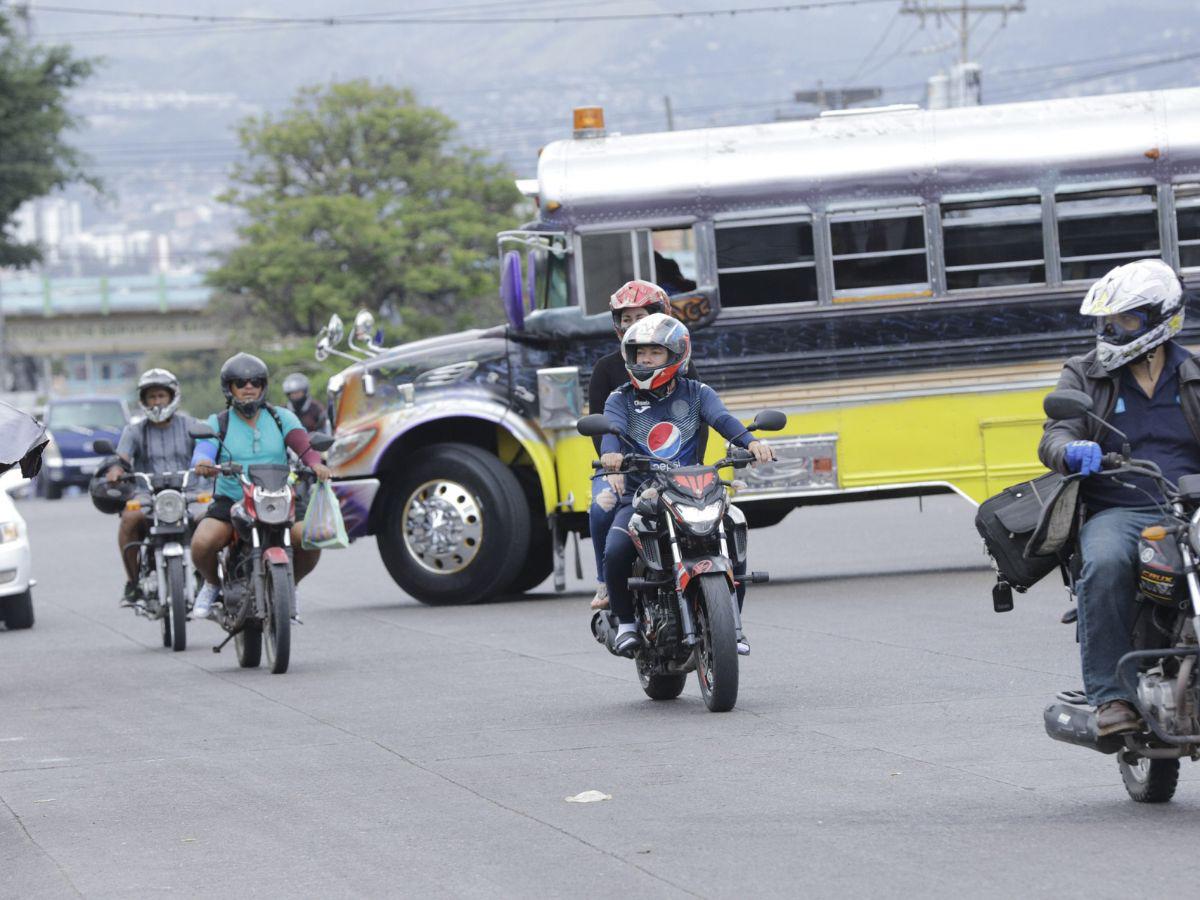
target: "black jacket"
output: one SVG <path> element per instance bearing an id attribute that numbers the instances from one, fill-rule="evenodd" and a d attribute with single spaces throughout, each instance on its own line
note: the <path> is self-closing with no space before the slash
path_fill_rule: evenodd
<path id="1" fill-rule="evenodd" d="M 1116 405 L 1118 380 L 1120 371 L 1108 372 L 1100 365 L 1093 350 L 1087 354 L 1069 359 L 1064 366 L 1056 389 L 1078 389 L 1092 397 L 1094 413 L 1108 422 Z M 1047 468 L 1065 474 L 1069 473 L 1063 460 L 1067 443 L 1078 440 L 1100 441 L 1104 429 L 1091 419 L 1085 417 L 1068 420 L 1047 420 L 1038 449 L 1038 457 Z M 1179 366 L 1180 398 L 1183 413 L 1194 437 L 1200 444 L 1200 357 L 1192 356 Z"/>
<path id="2" fill-rule="evenodd" d="M 629 374 L 626 369 L 622 353 L 618 350 L 602 357 L 594 366 L 588 386 L 589 400 L 589 414 L 603 413 L 608 396 L 616 389 L 629 382 Z M 690 361 L 684 377 L 699 380 L 693 363 Z M 701 440 L 700 451 L 701 460 L 706 446 L 707 431 Z M 600 455 L 600 438 L 593 438 L 597 456 Z"/>

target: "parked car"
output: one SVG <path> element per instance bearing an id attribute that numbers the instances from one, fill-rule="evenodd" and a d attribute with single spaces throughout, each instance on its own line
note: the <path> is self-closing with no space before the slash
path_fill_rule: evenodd
<path id="1" fill-rule="evenodd" d="M 41 477 L 42 493 L 49 499 L 58 499 L 66 487 L 74 485 L 85 488 L 103 457 L 95 452 L 93 445 L 95 441 L 102 438 L 116 444 L 123 428 L 129 420 L 129 413 L 124 400 L 114 397 L 93 396 L 55 399 L 48 402 L 45 422 L 52 439 L 43 454 L 43 467 Z"/>
<path id="2" fill-rule="evenodd" d="M 11 495 L 28 484 L 28 479 L 23 478 L 19 470 L 11 470 L 0 476 L 0 618 L 10 630 L 30 628 L 34 622 L 31 588 L 35 583 L 31 577 L 31 557 L 26 524 L 16 507 Z"/>

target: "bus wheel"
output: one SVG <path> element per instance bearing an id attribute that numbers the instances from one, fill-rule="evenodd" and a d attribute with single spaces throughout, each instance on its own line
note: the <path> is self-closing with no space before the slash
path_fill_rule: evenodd
<path id="1" fill-rule="evenodd" d="M 530 514 L 525 495 L 514 473 L 491 454 L 468 444 L 445 443 L 433 445 L 407 458 L 391 484 L 386 499 L 386 517 L 376 537 L 381 555 L 389 574 L 403 590 L 421 602 L 434 606 L 481 601 L 506 592 L 522 568 L 530 540 Z"/>
<path id="2" fill-rule="evenodd" d="M 526 556 L 518 573 L 508 589 L 509 594 L 520 594 L 537 587 L 552 574 L 554 566 L 553 537 L 549 522 L 543 511 L 542 494 L 536 474 L 530 467 L 518 467 L 515 471 L 525 494 L 530 514 L 530 539 Z"/>

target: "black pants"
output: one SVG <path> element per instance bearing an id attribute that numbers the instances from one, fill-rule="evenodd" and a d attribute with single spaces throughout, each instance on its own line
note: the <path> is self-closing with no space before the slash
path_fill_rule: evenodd
<path id="1" fill-rule="evenodd" d="M 604 578 L 608 589 L 611 610 L 621 624 L 634 624 L 635 618 L 631 594 L 628 584 L 637 555 L 628 527 L 633 511 L 632 503 L 623 503 L 617 509 L 612 526 L 607 535 L 604 554 L 605 564 Z M 743 559 L 734 559 L 734 576 L 739 579 L 745 574 L 747 562 Z M 743 604 L 745 589 L 744 584 L 739 584 L 737 591 L 739 611 Z"/>

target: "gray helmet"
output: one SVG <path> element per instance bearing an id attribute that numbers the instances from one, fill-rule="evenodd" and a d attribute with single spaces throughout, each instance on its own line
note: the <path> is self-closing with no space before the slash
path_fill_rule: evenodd
<path id="1" fill-rule="evenodd" d="M 139 404 L 147 419 L 155 423 L 167 422 L 177 410 L 181 399 L 181 394 L 177 378 L 168 370 L 161 368 L 153 368 L 146 371 L 140 376 L 137 387 Z M 164 406 L 149 407 L 145 401 L 145 393 L 151 388 L 163 388 L 171 394 L 171 400 Z"/>
<path id="2" fill-rule="evenodd" d="M 269 383 L 269 371 L 267 366 L 260 358 L 243 352 L 237 354 L 225 361 L 220 372 L 221 389 L 227 403 L 244 416 L 252 416 L 265 404 Z M 256 380 L 261 381 L 262 389 L 257 400 L 246 402 L 237 401 L 232 393 L 233 382 Z"/>

